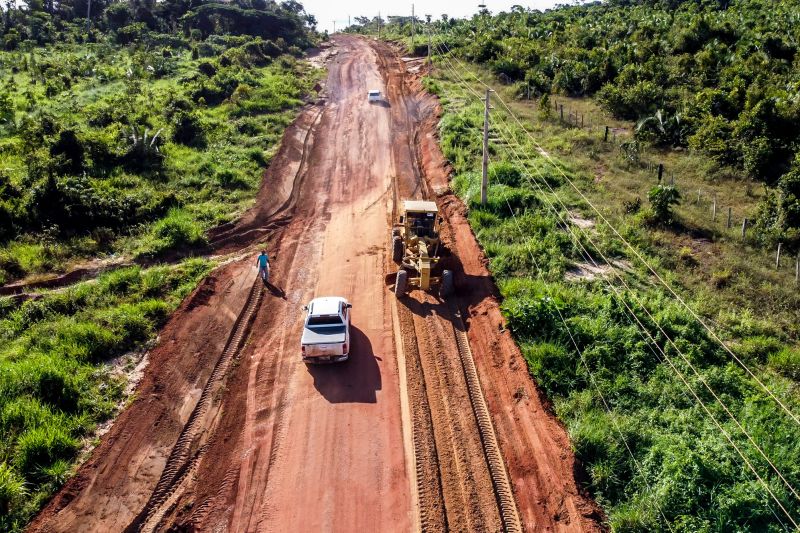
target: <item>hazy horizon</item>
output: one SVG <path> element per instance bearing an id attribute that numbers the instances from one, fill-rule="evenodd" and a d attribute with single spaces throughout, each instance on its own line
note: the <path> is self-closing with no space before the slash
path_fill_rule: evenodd
<path id="1" fill-rule="evenodd" d="M 353 20 L 358 16 L 376 16 L 379 12 L 384 18 L 390 15 L 411 15 L 412 2 L 390 2 L 362 0 L 350 0 L 335 2 L 328 0 L 300 0 L 306 11 L 316 17 L 318 30 L 332 32 L 335 20 L 337 30 L 345 27 L 348 22 L 348 15 Z M 453 0 L 413 1 L 416 16 L 423 18 L 427 13 L 438 19 L 443 14 L 453 17 L 461 18 L 472 14 L 478 11 L 478 1 L 468 2 Z M 530 0 L 526 1 L 484 0 L 488 10 L 493 13 L 510 10 L 511 6 L 518 5 L 526 8 L 543 10 L 552 8 L 560 4 L 571 4 L 576 2 L 568 0 Z"/>

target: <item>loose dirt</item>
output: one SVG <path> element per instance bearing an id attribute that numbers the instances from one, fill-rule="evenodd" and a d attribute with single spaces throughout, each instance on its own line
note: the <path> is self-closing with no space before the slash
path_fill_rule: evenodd
<path id="1" fill-rule="evenodd" d="M 462 203 L 448 192 L 448 167 L 439 150 L 436 137 L 438 103 L 423 90 L 398 53 L 385 44 L 339 35 L 327 55 L 329 73 L 320 101 L 308 105 L 290 128 L 265 177 L 254 208 L 236 222 L 217 229 L 210 238 L 221 254 L 267 246 L 273 257 L 273 285 L 263 287 L 255 276 L 255 256 L 247 254 L 218 268 L 172 316 L 151 354 L 134 402 L 118 418 L 89 459 L 32 523 L 30 531 L 399 531 L 499 531 L 503 526 L 497 491 L 476 416 L 458 340 L 459 314 L 465 317 L 474 360 L 516 500 L 516 509 L 527 531 L 597 531 L 599 510 L 575 488 L 574 463 L 565 431 L 545 409 L 514 342 L 503 328 L 495 287 L 485 267 L 485 259 L 468 226 Z M 436 198 L 447 219 L 445 235 L 457 273 L 458 299 L 448 302 L 418 291 L 396 302 L 384 281 L 394 269 L 388 256 L 390 225 L 398 198 Z M 346 364 L 306 367 L 298 354 L 303 303 L 320 295 L 342 295 L 353 303 L 352 356 Z M 378 104 L 366 102 L 367 89 L 379 88 L 387 98 Z M 407 403 L 401 415 L 401 389 Z"/>

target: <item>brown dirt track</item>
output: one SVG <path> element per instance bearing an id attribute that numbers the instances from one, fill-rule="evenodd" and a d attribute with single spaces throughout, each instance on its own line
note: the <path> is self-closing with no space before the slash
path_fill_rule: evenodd
<path id="1" fill-rule="evenodd" d="M 454 308 L 467 319 L 469 341 L 523 524 L 528 531 L 599 531 L 597 507 L 576 489 L 573 459 L 565 431 L 542 405 L 518 349 L 502 326 L 494 287 L 461 205 L 447 190 L 447 167 L 436 143 L 437 102 L 424 94 L 395 51 L 385 44 L 337 36 L 323 101 L 307 107 L 286 135 L 282 147 L 266 174 L 256 207 L 235 224 L 219 229 L 211 237 L 217 248 L 230 253 L 266 241 L 272 253 L 274 286 L 264 289 L 255 283 L 254 255 L 248 254 L 216 270 L 173 316 L 162 332 L 133 404 L 123 412 L 87 462 L 31 524 L 30 531 L 368 531 L 496 531 L 502 529 L 497 501 L 453 333 L 460 326 Z M 446 239 L 456 258 L 459 298 L 448 304 L 419 291 L 396 303 L 384 280 L 392 267 L 387 256 L 390 221 L 398 197 L 435 197 L 447 215 Z M 354 303 L 351 360 L 343 365 L 306 367 L 298 358 L 301 306 L 316 295 L 341 294 Z M 380 87 L 388 99 L 384 105 L 367 104 L 366 91 Z"/>

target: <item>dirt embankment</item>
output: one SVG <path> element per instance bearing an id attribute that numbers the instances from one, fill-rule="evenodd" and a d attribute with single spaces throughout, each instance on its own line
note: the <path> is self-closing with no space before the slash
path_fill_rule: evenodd
<path id="1" fill-rule="evenodd" d="M 488 270 L 488 262 L 467 220 L 465 204 L 449 189 L 449 179 L 452 171 L 442 153 L 438 141 L 438 124 L 442 112 L 436 97 L 425 93 L 418 76 L 408 76 L 409 91 L 420 95 L 421 119 L 417 137 L 419 158 L 425 179 L 447 219 L 448 227 L 444 235 L 445 243 L 458 259 L 457 276 L 458 301 L 467 322 L 469 340 L 479 373 L 482 387 L 513 485 L 515 498 L 525 529 L 529 531 L 597 531 L 602 529 L 603 514 L 598 505 L 578 487 L 576 479 L 577 466 L 566 430 L 544 404 L 541 395 L 529 373 L 523 356 L 505 325 L 499 306 L 500 295 Z"/>

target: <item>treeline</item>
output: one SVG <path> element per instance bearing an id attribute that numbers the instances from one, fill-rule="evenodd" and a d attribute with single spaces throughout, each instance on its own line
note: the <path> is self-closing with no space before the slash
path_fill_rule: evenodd
<path id="1" fill-rule="evenodd" d="M 520 94 L 555 94 L 596 97 L 613 116 L 638 122 L 637 139 L 659 146 L 688 148 L 707 154 L 724 174 L 742 175 L 769 185 L 771 191 L 760 210 L 756 230 L 763 241 L 800 244 L 800 56 L 800 0 L 616 0 L 538 12 L 518 7 L 492 17 L 486 11 L 466 20 L 443 19 L 432 22 L 431 29 L 446 46 L 464 58 L 487 65 L 505 82 L 516 84 Z M 407 24 L 397 29 L 408 32 Z"/>
<path id="2" fill-rule="evenodd" d="M 150 1 L 67 0 L 61 3 L 50 0 L 29 0 L 18 7 L 7 3 L 5 11 L 1 8 L 2 22 L 0 29 L 0 42 L 6 50 L 15 50 L 21 47 L 77 41 L 91 41 L 111 37 L 124 44 L 142 38 L 149 33 L 179 35 L 196 39 L 215 34 L 248 35 L 274 40 L 280 39 L 292 46 L 307 47 L 311 44 L 311 33 L 317 22 L 313 16 L 305 13 L 303 6 L 298 2 L 290 0 L 279 3 L 273 0 L 240 0 L 229 2 L 167 0 L 158 2 Z"/>

